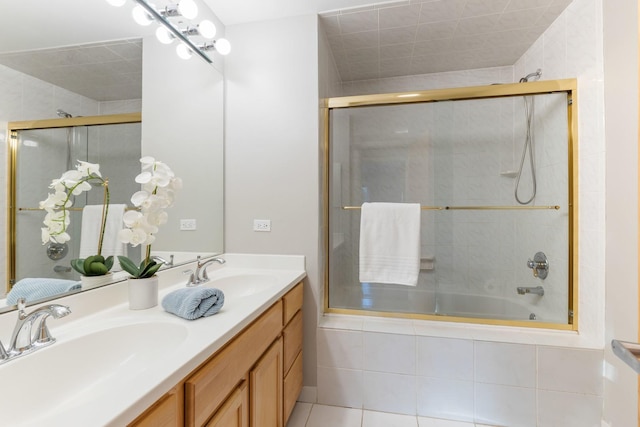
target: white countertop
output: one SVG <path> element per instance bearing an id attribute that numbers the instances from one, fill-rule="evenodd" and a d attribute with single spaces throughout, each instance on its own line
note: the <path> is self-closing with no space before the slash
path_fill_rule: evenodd
<path id="1" fill-rule="evenodd" d="M 266 277 L 265 287 L 240 294 L 236 294 L 233 281 L 219 287 L 225 291 L 225 305 L 217 315 L 189 321 L 165 312 L 160 305 L 151 309 L 136 311 L 128 309 L 126 282 L 58 299 L 55 303 L 68 305 L 73 313 L 62 319 L 48 319 L 48 326 L 57 342 L 46 348 L 0 366 L 0 381 L 5 391 L 0 402 L 0 420 L 14 426 L 122 426 L 129 423 L 190 373 L 306 276 L 303 256 L 248 255 L 224 254 L 225 265 L 212 264 L 208 270 L 211 280 L 234 276 L 253 276 L 256 284 Z M 159 273 L 160 281 L 159 302 L 167 293 L 185 286 L 186 278 L 182 271 L 193 267 L 186 265 Z M 6 346 L 18 314 L 12 312 L 0 316 L 0 337 Z M 26 308 L 30 313 L 35 307 Z"/>

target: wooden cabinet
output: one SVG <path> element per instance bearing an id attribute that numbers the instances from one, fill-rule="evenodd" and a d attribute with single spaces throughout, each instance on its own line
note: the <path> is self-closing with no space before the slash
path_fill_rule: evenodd
<path id="1" fill-rule="evenodd" d="M 283 330 L 284 350 L 283 412 L 284 421 L 285 425 L 294 407 L 303 385 L 302 356 L 303 334 L 303 318 L 302 313 L 303 291 L 302 284 L 298 284 L 295 288 L 285 295 L 283 299 L 285 317 L 283 319 L 285 326 Z"/>
<path id="2" fill-rule="evenodd" d="M 250 372 L 250 406 L 251 410 L 250 423 L 251 427 L 283 427 L 283 406 L 282 402 L 283 378 L 283 341 L 280 337 L 262 357 Z"/>
<path id="3" fill-rule="evenodd" d="M 284 427 L 302 387 L 302 283 L 299 283 L 281 299 L 277 301 L 253 322 L 221 348 L 184 380 L 129 425 L 135 427 Z"/>
<path id="4" fill-rule="evenodd" d="M 208 427 L 249 427 L 249 390 L 245 380 L 241 384 L 226 400 L 210 421 L 205 425 Z"/>
<path id="5" fill-rule="evenodd" d="M 178 386 L 167 393 L 146 411 L 130 424 L 131 427 L 183 427 L 183 409 L 184 405 L 182 395 L 182 387 Z"/>
<path id="6" fill-rule="evenodd" d="M 229 395 L 245 377 L 256 362 L 278 337 L 282 329 L 282 302 L 278 301 L 248 327 L 199 368 L 185 382 L 185 426 L 203 426 L 211 417 Z"/>

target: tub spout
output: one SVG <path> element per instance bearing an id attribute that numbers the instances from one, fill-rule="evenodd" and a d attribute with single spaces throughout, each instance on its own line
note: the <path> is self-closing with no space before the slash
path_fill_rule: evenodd
<path id="1" fill-rule="evenodd" d="M 544 293 L 544 288 L 541 286 L 537 286 L 535 287 L 517 287 L 517 293 L 520 295 L 524 295 L 529 293 L 538 295 L 543 297 Z"/>

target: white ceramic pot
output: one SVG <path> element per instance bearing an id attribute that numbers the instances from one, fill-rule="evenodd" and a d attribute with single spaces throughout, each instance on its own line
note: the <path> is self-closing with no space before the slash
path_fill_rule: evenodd
<path id="1" fill-rule="evenodd" d="M 104 285 L 113 281 L 113 276 L 112 272 L 108 272 L 106 275 L 94 276 L 87 276 L 81 275 L 81 281 L 83 289 L 88 289 Z"/>
<path id="2" fill-rule="evenodd" d="M 142 310 L 151 308 L 157 306 L 158 302 L 158 277 L 155 275 L 149 278 L 138 279 L 132 278 L 128 278 L 129 309 L 133 310 Z"/>

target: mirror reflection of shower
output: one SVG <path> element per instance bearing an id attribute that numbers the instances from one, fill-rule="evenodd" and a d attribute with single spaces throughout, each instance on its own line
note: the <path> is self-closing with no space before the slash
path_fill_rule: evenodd
<path id="1" fill-rule="evenodd" d="M 519 167 L 516 177 L 516 181 L 514 193 L 515 199 L 519 204 L 524 205 L 531 203 L 536 196 L 537 190 L 534 148 L 535 143 L 534 134 L 534 120 L 535 116 L 534 111 L 535 105 L 533 96 L 523 96 L 526 128 L 526 134 Z M 520 182 L 524 167 L 525 159 L 529 153 L 529 161 L 532 189 L 530 197 L 526 200 L 520 199 L 519 192 Z M 528 82 L 532 79 L 538 80 L 541 76 L 543 70 L 539 69 L 535 72 L 529 74 L 519 80 L 520 84 Z"/>
<path id="2" fill-rule="evenodd" d="M 74 132 L 72 127 L 67 128 L 66 149 L 67 147 L 66 154 L 66 170 L 70 170 L 73 165 L 72 155 L 73 137 Z M 72 118 L 73 116 L 69 113 L 61 109 L 57 109 L 56 114 L 61 118 Z"/>

